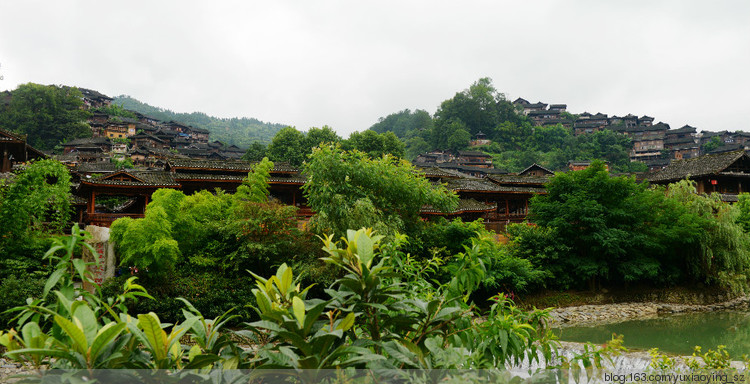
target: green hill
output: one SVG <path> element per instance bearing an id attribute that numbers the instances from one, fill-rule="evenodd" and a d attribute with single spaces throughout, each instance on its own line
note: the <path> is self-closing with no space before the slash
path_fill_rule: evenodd
<path id="1" fill-rule="evenodd" d="M 201 112 L 183 113 L 177 113 L 170 110 L 152 106 L 126 95 L 120 95 L 113 100 L 113 104 L 121 105 L 126 109 L 138 112 L 142 114 L 165 122 L 174 121 L 191 126 L 210 130 L 210 140 L 219 140 L 229 145 L 233 144 L 247 149 L 254 141 L 269 143 L 278 131 L 287 126 L 283 124 L 269 123 L 253 118 L 217 118 Z"/>

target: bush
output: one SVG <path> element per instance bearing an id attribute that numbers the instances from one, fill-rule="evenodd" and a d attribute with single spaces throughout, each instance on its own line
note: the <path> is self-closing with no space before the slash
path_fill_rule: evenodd
<path id="1" fill-rule="evenodd" d="M 251 291 L 254 279 L 249 275 L 243 278 L 226 278 L 210 272 L 182 274 L 175 272 L 165 277 L 155 278 L 147 274 L 139 275 L 141 283 L 156 300 L 141 300 L 131 303 L 128 307 L 130 313 L 143 313 L 154 312 L 165 322 L 176 323 L 182 320 L 185 304 L 177 298 L 185 298 L 206 317 L 217 317 L 232 308 L 236 308 L 233 313 L 244 319 L 250 319 L 254 313 L 245 306 L 255 304 Z M 122 293 L 123 283 L 132 276 L 128 275 L 109 280 L 103 285 L 103 295 L 113 297 Z"/>
<path id="2" fill-rule="evenodd" d="M 30 278 L 28 277 L 19 279 L 15 275 L 11 275 L 0 282 L 0 329 L 12 328 L 11 320 L 15 315 L 15 313 L 4 313 L 9 309 L 26 304 L 26 298 L 31 297 L 39 298 L 43 290 L 46 278 Z"/>

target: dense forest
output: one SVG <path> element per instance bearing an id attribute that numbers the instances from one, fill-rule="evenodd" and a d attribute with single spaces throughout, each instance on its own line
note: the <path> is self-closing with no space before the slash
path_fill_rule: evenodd
<path id="1" fill-rule="evenodd" d="M 209 130 L 211 139 L 221 141 L 228 145 L 236 145 L 243 148 L 247 148 L 254 142 L 269 143 L 276 133 L 287 125 L 282 124 L 268 123 L 252 118 L 221 118 L 210 116 L 202 112 L 182 113 L 177 113 L 167 109 L 152 106 L 125 95 L 120 95 L 113 100 L 113 104 L 122 105 L 125 109 L 135 111 L 145 115 L 165 122 L 174 121 L 191 126 Z"/>

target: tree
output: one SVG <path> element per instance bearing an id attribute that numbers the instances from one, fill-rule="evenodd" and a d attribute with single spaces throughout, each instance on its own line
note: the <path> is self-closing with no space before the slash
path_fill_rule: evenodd
<path id="1" fill-rule="evenodd" d="M 400 158 L 404 157 L 405 147 L 403 142 L 399 140 L 393 132 L 387 132 L 379 134 L 371 130 L 367 130 L 362 132 L 353 132 L 350 136 L 342 145 L 345 150 L 355 150 L 366 153 L 373 158 L 379 157 L 388 154 Z"/>
<path id="2" fill-rule="evenodd" d="M 145 217 L 141 219 L 121 218 L 114 221 L 111 227 L 111 239 L 117 246 L 121 260 L 121 265 L 132 266 L 160 275 L 170 272 L 178 261 L 181 254 L 178 242 L 174 238 L 173 234 L 174 224 L 179 216 L 179 206 L 186 196 L 180 191 L 169 189 L 159 189 L 152 194 L 152 200 L 147 207 Z"/>
<path id="3" fill-rule="evenodd" d="M 305 138 L 305 153 L 306 155 L 312 152 L 312 148 L 316 147 L 322 144 L 326 144 L 337 143 L 341 141 L 341 138 L 333 129 L 326 125 L 321 128 L 311 127 L 307 132 Z"/>
<path id="4" fill-rule="evenodd" d="M 519 124 L 527 120 L 525 116 L 516 114 L 513 104 L 506 100 L 504 95 L 498 92 L 493 85 L 491 78 L 481 78 L 464 91 L 457 93 L 454 97 L 443 102 L 435 114 L 435 125 L 437 126 L 449 123 L 453 121 L 461 121 L 472 136 L 481 131 L 485 133 L 492 132 L 497 125 L 506 121 Z"/>
<path id="5" fill-rule="evenodd" d="M 452 135 L 448 138 L 447 147 L 453 151 L 457 151 L 462 150 L 468 147 L 470 143 L 471 139 L 471 135 L 465 130 L 460 128 L 455 130 Z"/>
<path id="6" fill-rule="evenodd" d="M 4 185 L 4 181 L 0 180 L 0 228 L 3 228 L 0 242 L 6 241 L 23 240 L 32 233 L 44 229 L 56 231 L 61 231 L 67 226 L 70 216 L 70 190 L 71 178 L 67 168 L 58 161 L 45 159 L 32 162 L 9 183 Z"/>
<path id="7" fill-rule="evenodd" d="M 267 154 L 270 160 L 276 162 L 288 162 L 292 165 L 299 166 L 304 162 L 306 154 L 305 149 L 305 135 L 293 127 L 286 127 L 279 131 L 274 137 L 267 149 Z"/>
<path id="8" fill-rule="evenodd" d="M 430 130 L 433 126 L 433 120 L 429 113 L 423 110 L 416 110 L 413 112 L 408 109 L 389 115 L 384 118 L 380 118 L 378 122 L 369 128 L 378 133 L 393 132 L 398 138 L 404 138 L 414 134 L 412 132 L 419 131 Z"/>
<path id="9" fill-rule="evenodd" d="M 46 241 L 49 233 L 62 232 L 69 223 L 71 212 L 71 177 L 66 166 L 55 160 L 40 160 L 28 163 L 23 170 L 7 181 L 0 179 L 0 255 L 0 277 L 10 274 L 17 274 L 27 276 L 31 273 L 40 269 L 42 265 L 42 254 L 47 246 Z"/>
<path id="10" fill-rule="evenodd" d="M 373 225 L 383 232 L 390 233 L 397 230 L 412 230 L 419 221 L 419 212 L 423 206 L 430 205 L 439 210 L 453 210 L 458 201 L 457 195 L 441 186 L 434 187 L 407 162 L 388 155 L 373 159 L 359 151 L 344 151 L 338 146 L 328 145 L 314 150 L 304 169 L 309 181 L 303 186 L 309 205 L 316 213 L 312 225 L 321 233 L 333 232 L 337 235 L 342 235 L 348 229 L 363 225 Z"/>
<path id="11" fill-rule="evenodd" d="M 28 135 L 27 143 L 41 150 L 51 150 L 61 143 L 78 138 L 91 136 L 91 130 L 86 121 L 91 114 L 82 108 L 83 104 L 81 92 L 76 88 L 57 86 L 48 86 L 29 83 L 21 85 L 11 93 L 10 103 L 4 109 L 0 105 L 0 125 L 15 132 Z"/>
<path id="12" fill-rule="evenodd" d="M 267 156 L 267 151 L 266 146 L 259 142 L 255 140 L 249 147 L 245 154 L 243 155 L 242 159 L 248 161 L 259 161 L 263 159 L 263 158 Z"/>
<path id="13" fill-rule="evenodd" d="M 657 276 L 659 263 L 655 259 L 655 238 L 649 236 L 647 224 L 651 216 L 650 207 L 644 202 L 645 185 L 637 184 L 633 178 L 623 177 L 610 177 L 602 162 L 596 161 L 587 169 L 575 172 L 557 174 L 546 186 L 548 194 L 532 197 L 530 208 L 530 218 L 541 227 L 553 228 L 557 240 L 572 251 L 564 261 L 567 269 L 580 280 L 589 281 L 589 288 L 595 288 L 604 281 L 652 279 Z M 624 271 L 617 268 L 629 264 L 640 266 Z"/>

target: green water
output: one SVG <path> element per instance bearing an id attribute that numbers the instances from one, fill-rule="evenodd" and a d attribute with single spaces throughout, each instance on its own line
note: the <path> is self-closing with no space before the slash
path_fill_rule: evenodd
<path id="1" fill-rule="evenodd" d="M 588 327 L 569 327 L 555 330 L 562 341 L 591 342 L 597 344 L 602 344 L 611 338 L 612 333 L 624 335 L 625 347 L 632 349 L 648 349 L 656 347 L 665 352 L 686 355 L 692 354 L 694 345 L 701 345 L 706 352 L 708 348 L 715 349 L 719 345 L 725 345 L 733 358 L 739 358 L 743 354 L 750 354 L 750 312 L 729 312 L 718 312 L 696 313 L 664 316 L 652 319 L 626 321 L 622 322 Z"/>

